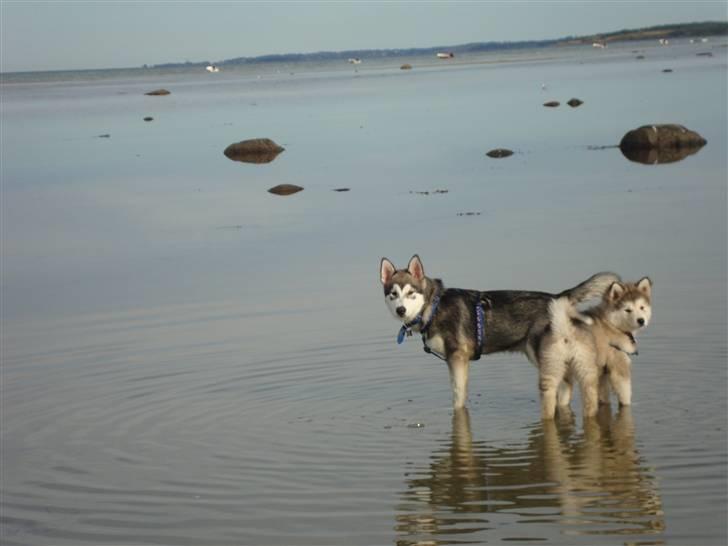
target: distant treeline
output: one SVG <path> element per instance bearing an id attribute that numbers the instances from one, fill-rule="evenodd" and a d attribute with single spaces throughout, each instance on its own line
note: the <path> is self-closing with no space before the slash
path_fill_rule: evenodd
<path id="1" fill-rule="evenodd" d="M 607 42 L 633 40 L 643 40 L 665 38 L 684 38 L 728 35 L 728 22 L 700 22 L 696 23 L 662 25 L 637 29 L 625 29 L 613 32 L 579 37 L 568 37 L 557 42 L 575 43 L 589 43 L 600 40 Z"/>
<path id="2" fill-rule="evenodd" d="M 208 61 L 158 64 L 153 66 L 160 68 L 184 66 L 202 66 L 213 64 L 220 66 L 278 62 L 287 63 L 306 61 L 346 60 L 351 58 L 366 59 L 378 59 L 407 56 L 433 56 L 438 52 L 452 52 L 456 54 L 490 51 L 538 48 L 561 45 L 592 43 L 596 41 L 609 42 L 631 40 L 641 40 L 665 38 L 681 38 L 728 35 L 728 22 L 701 22 L 655 26 L 637 29 L 626 29 L 608 33 L 576 37 L 572 36 L 550 40 L 517 41 L 511 42 L 479 42 L 457 45 L 422 48 L 351 50 L 343 51 L 326 51 L 310 53 L 296 53 L 267 55 L 252 57 L 241 57 L 215 62 Z"/>

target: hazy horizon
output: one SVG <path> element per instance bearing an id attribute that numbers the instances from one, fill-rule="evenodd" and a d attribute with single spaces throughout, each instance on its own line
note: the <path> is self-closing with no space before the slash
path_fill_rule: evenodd
<path id="1" fill-rule="evenodd" d="M 510 42 L 548 40 L 669 24 L 728 20 L 728 10 L 724 1 L 675 2 L 671 1 L 612 2 L 577 2 L 563 1 L 533 2 L 371 2 L 115 2 L 93 3 L 74 1 L 54 2 L 5 0 L 0 6 L 2 33 L 0 72 L 73 70 L 127 68 L 170 63 L 219 61 L 241 57 L 332 51 L 422 48 L 457 45 L 475 42 Z"/>

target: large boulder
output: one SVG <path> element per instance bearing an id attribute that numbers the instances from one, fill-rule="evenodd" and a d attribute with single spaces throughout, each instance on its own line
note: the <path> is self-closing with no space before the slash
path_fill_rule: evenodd
<path id="1" fill-rule="evenodd" d="M 268 163 L 274 160 L 284 149 L 269 138 L 257 138 L 243 141 L 229 145 L 224 151 L 224 155 L 232 160 L 250 163 Z"/>
<path id="2" fill-rule="evenodd" d="M 629 160 L 645 163 L 666 163 L 678 161 L 696 152 L 708 142 L 696 132 L 676 124 L 644 125 L 626 133 L 619 144 L 620 150 Z"/>

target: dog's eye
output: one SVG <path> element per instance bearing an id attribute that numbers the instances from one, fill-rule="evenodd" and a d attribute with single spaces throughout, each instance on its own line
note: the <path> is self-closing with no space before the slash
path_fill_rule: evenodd
<path id="1" fill-rule="evenodd" d="M 627 313 L 632 313 L 632 309 L 630 308 L 626 308 L 625 311 Z"/>
<path id="2" fill-rule="evenodd" d="M 643 310 L 644 312 L 645 309 L 643 305 L 642 307 L 641 305 L 640 310 Z"/>

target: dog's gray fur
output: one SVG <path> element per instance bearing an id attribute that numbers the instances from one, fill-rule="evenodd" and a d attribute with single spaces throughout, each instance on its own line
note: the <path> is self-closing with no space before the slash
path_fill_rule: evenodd
<path id="1" fill-rule="evenodd" d="M 464 407 L 466 401 L 469 366 L 470 361 L 478 358 L 476 322 L 476 306 L 482 306 L 484 313 L 484 339 L 481 353 L 486 354 L 506 351 L 525 352 L 528 336 L 547 327 L 549 320 L 548 307 L 555 298 L 565 297 L 575 304 L 602 295 L 611 284 L 620 280 L 618 275 L 608 272 L 598 273 L 576 286 L 557 294 L 543 292 L 510 290 L 484 291 L 450 288 L 445 288 L 441 280 L 426 277 L 420 257 L 414 254 L 406 269 L 397 269 L 386 257 L 380 261 L 380 279 L 383 285 L 385 300 L 395 318 L 407 324 L 420 315 L 429 326 L 422 336 L 427 346 L 446 360 L 449 368 L 454 408 Z M 432 318 L 432 303 L 437 294 L 440 298 L 436 312 Z M 414 332 L 421 332 L 421 323 L 411 327 Z"/>

